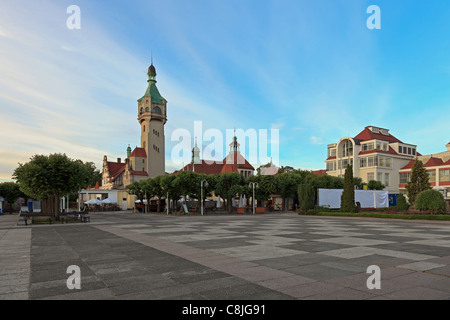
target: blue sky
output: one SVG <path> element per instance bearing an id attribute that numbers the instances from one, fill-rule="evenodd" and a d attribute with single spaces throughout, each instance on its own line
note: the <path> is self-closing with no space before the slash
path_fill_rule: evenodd
<path id="1" fill-rule="evenodd" d="M 203 129 L 216 128 L 224 132 L 228 129 L 279 129 L 280 164 L 305 169 L 325 168 L 326 145 L 346 136 L 356 136 L 367 124 L 384 127 L 402 141 L 418 145 L 419 152 L 426 154 L 441 152 L 449 141 L 450 61 L 450 4 L 446 1 L 358 0 L 258 1 L 248 0 L 182 1 L 19 1 L 3 1 L 0 6 L 0 180 L 9 179 L 18 162 L 24 163 L 34 154 L 65 153 L 71 157 L 94 162 L 100 167 L 103 156 L 125 158 L 126 147 L 139 145 L 140 130 L 137 121 L 137 99 L 144 95 L 151 52 L 156 66 L 159 92 L 168 100 L 168 121 L 166 125 L 166 171 L 179 169 L 169 158 L 176 142 L 170 141 L 172 131 L 180 128 L 193 129 L 194 121 L 202 121 Z M 67 7 L 74 4 L 81 8 L 81 30 L 70 30 L 66 27 Z M 381 30 L 370 30 L 366 27 L 367 7 L 374 4 L 381 8 Z"/>

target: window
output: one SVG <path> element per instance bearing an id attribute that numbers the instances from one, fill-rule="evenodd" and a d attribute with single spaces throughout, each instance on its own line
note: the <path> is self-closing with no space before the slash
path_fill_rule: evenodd
<path id="1" fill-rule="evenodd" d="M 383 151 L 388 151 L 388 145 L 389 144 L 385 143 L 383 145 Z"/>
<path id="2" fill-rule="evenodd" d="M 362 151 L 366 151 L 373 150 L 374 148 L 374 144 L 372 141 L 371 143 L 363 144 L 362 147 Z"/>
<path id="3" fill-rule="evenodd" d="M 412 155 L 416 155 L 416 149 L 414 148 L 412 148 Z"/>
<path id="4" fill-rule="evenodd" d="M 377 181 L 382 182 L 382 173 L 380 172 L 378 173 L 377 174 Z"/>
<path id="5" fill-rule="evenodd" d="M 336 169 L 336 162 L 334 161 L 332 162 L 327 162 L 327 171 L 335 171 Z"/>
<path id="6" fill-rule="evenodd" d="M 149 112 L 149 107 L 146 107 L 145 110 L 145 112 Z"/>
<path id="7" fill-rule="evenodd" d="M 401 146 L 399 146 L 399 151 L 397 152 L 402 153 L 403 153 L 403 147 Z"/>
<path id="8" fill-rule="evenodd" d="M 384 167 L 391 167 L 392 161 L 392 159 L 388 157 L 386 157 L 380 156 L 379 158 L 378 165 Z"/>
<path id="9" fill-rule="evenodd" d="M 145 124 L 143 127 L 143 132 L 147 131 L 146 130 Z"/>
<path id="10" fill-rule="evenodd" d="M 382 143 L 381 142 L 377 142 L 376 144 L 376 148 L 377 150 L 381 150 L 382 148 Z"/>
<path id="11" fill-rule="evenodd" d="M 328 157 L 335 157 L 336 155 L 336 149 L 328 149 Z"/>
<path id="12" fill-rule="evenodd" d="M 367 182 L 372 181 L 370 180 L 374 180 L 374 173 L 373 172 L 371 173 L 367 173 Z"/>
<path id="13" fill-rule="evenodd" d="M 429 181 L 430 183 L 435 182 L 436 182 L 436 170 L 430 170 L 432 171 L 428 171 L 429 177 Z"/>
<path id="14" fill-rule="evenodd" d="M 360 167 L 367 167 L 367 158 L 361 158 L 360 161 Z"/>
<path id="15" fill-rule="evenodd" d="M 156 106 L 153 108 L 153 112 L 157 114 L 162 114 L 162 112 L 160 108 Z"/>
<path id="16" fill-rule="evenodd" d="M 411 155 L 412 154 L 412 150 L 409 146 L 408 148 L 408 154 Z"/>
<path id="17" fill-rule="evenodd" d="M 450 169 L 446 169 L 444 170 L 439 170 L 439 178 L 440 182 L 449 182 L 450 180 Z"/>
<path id="18" fill-rule="evenodd" d="M 350 140 L 346 140 L 342 142 L 340 154 L 341 157 L 347 157 L 353 155 L 353 144 Z"/>
<path id="19" fill-rule="evenodd" d="M 411 173 L 409 172 L 405 172 L 407 173 L 400 173 L 399 176 L 399 183 L 401 184 L 405 184 L 409 182 L 410 176 Z"/>
<path id="20" fill-rule="evenodd" d="M 385 173 L 385 183 L 384 184 L 386 187 L 389 186 L 389 173 Z"/>

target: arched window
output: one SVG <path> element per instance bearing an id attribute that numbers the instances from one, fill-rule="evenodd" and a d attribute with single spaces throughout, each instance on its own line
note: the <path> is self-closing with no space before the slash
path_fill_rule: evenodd
<path id="1" fill-rule="evenodd" d="M 140 110 L 140 114 L 141 114 L 145 111 L 144 110 L 142 107 Z"/>
<path id="2" fill-rule="evenodd" d="M 145 110 L 147 112 L 149 112 L 149 107 L 146 107 Z"/>
<path id="3" fill-rule="evenodd" d="M 143 127 L 143 132 L 147 131 L 146 130 L 145 124 Z"/>
<path id="4" fill-rule="evenodd" d="M 160 108 L 158 107 L 154 107 L 153 110 L 154 113 L 158 114 L 162 114 L 162 112 Z"/>

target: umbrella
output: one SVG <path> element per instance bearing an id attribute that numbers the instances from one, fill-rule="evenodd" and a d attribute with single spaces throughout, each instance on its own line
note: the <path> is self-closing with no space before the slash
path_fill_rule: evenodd
<path id="1" fill-rule="evenodd" d="M 104 204 L 109 204 L 116 203 L 116 202 L 111 200 L 108 198 L 105 199 L 100 202 Z"/>
<path id="2" fill-rule="evenodd" d="M 96 198 L 90 200 L 86 202 L 84 203 L 86 204 L 101 204 L 102 202 Z"/>

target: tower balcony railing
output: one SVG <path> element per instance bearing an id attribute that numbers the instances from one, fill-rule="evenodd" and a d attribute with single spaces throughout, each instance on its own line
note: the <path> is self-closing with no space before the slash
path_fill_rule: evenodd
<path id="1" fill-rule="evenodd" d="M 139 114 L 138 119 L 139 121 L 146 117 L 150 116 L 151 120 L 167 121 L 167 117 L 163 114 L 155 112 L 144 112 Z"/>

